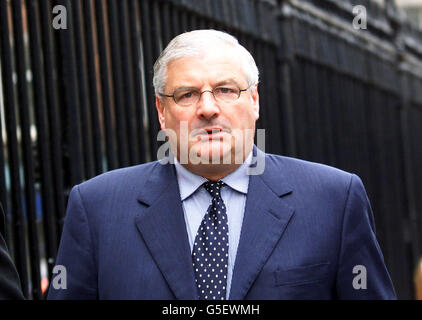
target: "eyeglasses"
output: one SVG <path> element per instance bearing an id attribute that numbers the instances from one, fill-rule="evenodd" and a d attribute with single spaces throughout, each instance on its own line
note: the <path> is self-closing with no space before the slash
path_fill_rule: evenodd
<path id="1" fill-rule="evenodd" d="M 181 106 L 189 106 L 197 103 L 200 99 L 203 93 L 208 92 L 213 93 L 214 99 L 218 102 L 229 103 L 239 99 L 241 92 L 245 91 L 249 89 L 251 85 L 245 89 L 241 89 L 235 85 L 226 85 L 222 86 L 218 86 L 211 90 L 205 90 L 201 92 L 198 88 L 182 88 L 175 90 L 172 95 L 168 95 L 163 93 L 158 94 L 165 97 L 171 97 L 174 99 L 175 103 Z"/>

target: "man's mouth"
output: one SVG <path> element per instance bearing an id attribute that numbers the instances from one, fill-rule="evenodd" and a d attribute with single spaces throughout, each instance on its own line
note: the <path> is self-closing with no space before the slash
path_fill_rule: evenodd
<path id="1" fill-rule="evenodd" d="M 228 131 L 218 127 L 214 127 L 210 128 L 204 128 L 202 132 L 198 135 L 199 140 L 222 139 L 223 135 L 228 132 Z"/>
<path id="2" fill-rule="evenodd" d="M 218 128 L 212 128 L 210 129 L 205 129 L 205 131 L 206 131 L 208 135 L 218 133 L 223 131 L 222 129 Z"/>

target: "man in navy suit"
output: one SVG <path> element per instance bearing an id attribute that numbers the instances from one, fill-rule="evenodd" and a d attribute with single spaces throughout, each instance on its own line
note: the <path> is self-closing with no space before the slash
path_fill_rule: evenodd
<path id="1" fill-rule="evenodd" d="M 167 133 L 170 155 L 158 161 L 108 172 L 74 187 L 71 192 L 57 262 L 66 273 L 61 275 L 62 285 L 51 285 L 49 299 L 395 299 L 395 292 L 376 238 L 372 211 L 362 182 L 358 176 L 324 165 L 276 155 L 266 154 L 254 145 L 255 123 L 259 116 L 258 71 L 251 54 L 228 34 L 213 30 L 202 30 L 181 34 L 171 41 L 154 65 L 154 84 L 156 95 L 156 106 L 161 127 Z"/>

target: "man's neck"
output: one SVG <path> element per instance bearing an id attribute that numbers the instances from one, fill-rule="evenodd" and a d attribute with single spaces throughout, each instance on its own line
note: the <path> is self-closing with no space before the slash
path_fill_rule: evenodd
<path id="1" fill-rule="evenodd" d="M 191 172 L 195 174 L 203 177 L 208 180 L 217 181 L 225 177 L 239 168 L 243 164 L 207 164 L 209 165 L 199 164 L 195 165 L 191 164 L 185 164 L 182 166 Z"/>

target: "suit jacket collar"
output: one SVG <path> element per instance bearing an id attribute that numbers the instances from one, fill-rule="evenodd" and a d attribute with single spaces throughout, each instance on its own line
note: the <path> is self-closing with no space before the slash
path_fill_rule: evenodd
<path id="1" fill-rule="evenodd" d="M 139 213 L 135 219 L 135 223 L 159 268 L 177 299 L 196 299 L 197 295 L 189 243 L 177 181 L 175 173 L 174 166 L 170 164 L 162 165 L 157 162 L 151 172 L 150 176 L 142 187 L 137 200 L 144 206 L 143 210 Z"/>
<path id="2" fill-rule="evenodd" d="M 294 213 L 294 209 L 285 203 L 285 197 L 292 192 L 292 188 L 284 178 L 282 170 L 275 161 L 255 147 L 253 156 L 265 158 L 265 169 L 263 173 L 259 175 L 251 175 L 240 239 L 233 272 L 232 285 L 230 295 L 230 299 L 235 300 L 243 299 L 247 294 L 253 283 L 277 244 L 280 240 L 288 224 Z"/>
<path id="3" fill-rule="evenodd" d="M 177 179 L 174 166 L 170 164 L 163 165 L 156 163 L 149 177 L 141 187 L 138 200 L 144 207 L 136 218 L 135 223 L 159 268 L 177 299 L 197 299 L 196 288 L 189 243 Z M 238 250 L 235 263 L 230 294 L 230 299 L 243 299 L 261 270 L 276 245 L 279 241 L 293 214 L 294 209 L 285 204 L 283 198 L 293 191 L 284 179 L 281 168 L 260 150 L 254 147 L 253 156 L 263 156 L 265 160 L 265 171 L 260 175 L 251 175 L 249 185 L 244 217 Z"/>
<path id="4" fill-rule="evenodd" d="M 174 158 L 174 164 L 178 181 L 179 188 L 182 202 L 196 192 L 197 190 L 207 179 L 201 176 L 195 174 L 191 172 L 180 164 L 176 158 Z M 223 181 L 231 188 L 236 191 L 247 195 L 248 185 L 249 185 L 248 166 L 251 162 L 252 156 L 252 151 L 242 165 L 225 177 L 221 179 Z"/>

